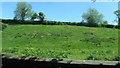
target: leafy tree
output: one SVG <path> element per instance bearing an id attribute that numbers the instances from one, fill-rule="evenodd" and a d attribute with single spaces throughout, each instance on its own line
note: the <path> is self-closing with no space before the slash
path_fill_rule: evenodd
<path id="1" fill-rule="evenodd" d="M 115 12 L 114 10 L 114 14 L 118 17 L 118 23 L 120 26 L 120 10 L 116 10 Z"/>
<path id="2" fill-rule="evenodd" d="M 39 17 L 41 22 L 43 22 L 45 18 L 45 14 L 43 12 L 39 12 L 39 16 L 37 17 Z"/>
<path id="3" fill-rule="evenodd" d="M 102 21 L 103 17 L 104 16 L 100 13 L 94 8 L 89 8 L 87 12 L 88 13 L 83 13 L 82 17 L 86 22 L 87 20 L 88 25 L 91 26 L 95 26 Z"/>
<path id="4" fill-rule="evenodd" d="M 38 17 L 37 13 L 35 13 L 31 16 L 31 20 L 33 20 L 37 18 Z"/>
<path id="5" fill-rule="evenodd" d="M 91 0 L 92 2 L 96 2 L 96 0 Z"/>
<path id="6" fill-rule="evenodd" d="M 107 25 L 108 23 L 108 21 L 103 21 L 102 23 L 103 25 Z"/>
<path id="7" fill-rule="evenodd" d="M 101 21 L 99 25 L 102 27 L 106 27 L 104 26 L 108 25 L 108 21 L 102 21 L 102 23 Z"/>
<path id="8" fill-rule="evenodd" d="M 14 11 L 15 15 L 14 19 L 18 20 L 22 20 L 23 21 L 30 18 L 33 13 L 32 8 L 33 7 L 29 4 L 25 2 L 18 2 L 16 10 Z"/>

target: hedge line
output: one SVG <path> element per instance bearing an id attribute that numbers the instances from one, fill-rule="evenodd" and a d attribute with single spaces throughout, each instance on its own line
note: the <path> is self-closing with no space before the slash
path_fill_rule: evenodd
<path id="1" fill-rule="evenodd" d="M 120 28 L 120 24 L 119 26 L 117 25 L 107 24 L 109 25 L 103 25 L 93 24 L 89 24 L 85 22 L 67 22 L 53 21 L 45 20 L 44 22 L 36 21 L 26 21 L 22 22 L 24 21 L 13 20 L 7 19 L 8 20 L 2 19 L 2 22 L 6 24 L 12 25 L 19 24 L 34 24 L 32 25 L 36 24 L 49 25 L 68 25 L 77 26 L 81 26 L 94 27 L 99 27 L 112 28 L 118 28 L 116 29 Z"/>

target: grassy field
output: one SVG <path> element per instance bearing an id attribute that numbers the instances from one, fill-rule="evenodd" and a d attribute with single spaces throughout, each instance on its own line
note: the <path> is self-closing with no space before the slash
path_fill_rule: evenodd
<path id="1" fill-rule="evenodd" d="M 10 25 L 4 30 L 3 31 L 2 48 L 2 52 L 8 54 L 12 54 L 20 56 L 36 56 L 42 58 L 57 58 L 81 60 L 112 60 L 118 53 L 118 31 L 117 29 L 103 28 L 86 27 L 82 26 L 69 26 L 65 25 L 61 26 L 56 25 L 52 26 L 48 25 Z"/>

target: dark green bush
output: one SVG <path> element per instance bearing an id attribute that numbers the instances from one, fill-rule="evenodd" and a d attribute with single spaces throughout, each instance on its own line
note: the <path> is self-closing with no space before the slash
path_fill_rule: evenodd
<path id="1" fill-rule="evenodd" d="M 104 27 L 108 28 L 114 28 L 114 25 L 110 24 L 109 24 Z"/>
<path id="2" fill-rule="evenodd" d="M 118 55 L 114 57 L 113 60 L 114 61 L 120 61 L 120 55 Z"/>
<path id="3" fill-rule="evenodd" d="M 94 27 L 99 27 L 112 28 L 120 29 L 120 25 L 117 25 L 107 24 L 106 21 L 101 24 L 92 23 L 82 22 L 66 22 L 58 21 L 46 20 L 42 21 L 44 22 L 36 21 L 26 21 L 22 22 L 19 20 L 14 20 L 6 19 L 2 19 L 2 22 L 6 24 L 12 25 L 19 24 L 35 24 L 33 25 L 37 24 L 48 25 L 68 25 L 77 26 L 81 26 Z"/>
<path id="4" fill-rule="evenodd" d="M 91 54 L 85 59 L 90 60 L 97 60 L 99 59 L 95 56 L 97 55 Z"/>
<path id="5" fill-rule="evenodd" d="M 120 25 L 116 25 L 115 28 L 120 29 Z"/>

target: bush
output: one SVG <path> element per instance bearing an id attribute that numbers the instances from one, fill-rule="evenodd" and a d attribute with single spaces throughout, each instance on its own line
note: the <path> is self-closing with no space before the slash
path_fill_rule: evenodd
<path id="1" fill-rule="evenodd" d="M 95 56 L 97 55 L 91 54 L 85 59 L 88 60 L 97 60 L 99 59 Z"/>
<path id="2" fill-rule="evenodd" d="M 120 29 L 120 25 L 116 25 L 108 24 L 107 21 L 104 21 L 99 24 L 95 23 L 88 23 L 83 21 L 81 22 L 66 22 L 56 21 L 48 20 L 44 20 L 44 22 L 36 21 L 26 21 L 22 22 L 19 20 L 14 20 L 6 19 L 2 19 L 2 23 L 5 23 L 2 25 L 7 24 L 11 25 L 22 24 L 35 24 L 33 25 L 37 24 L 48 25 L 68 25 L 77 26 L 81 26 L 94 27 L 99 27 L 112 28 Z M 3 27 L 3 29 L 4 29 L 4 28 Z M 1 30 L 2 30 L 2 29 L 1 28 Z"/>
<path id="3" fill-rule="evenodd" d="M 113 58 L 113 61 L 120 61 L 120 55 L 116 56 Z"/>
<path id="4" fill-rule="evenodd" d="M 94 23 L 87 23 L 87 26 L 90 27 L 98 27 L 98 24 Z"/>
<path id="5" fill-rule="evenodd" d="M 120 25 L 115 25 L 116 30 L 117 29 L 120 29 Z"/>
<path id="6" fill-rule="evenodd" d="M 109 24 L 104 27 L 108 28 L 114 28 L 114 25 Z"/>

